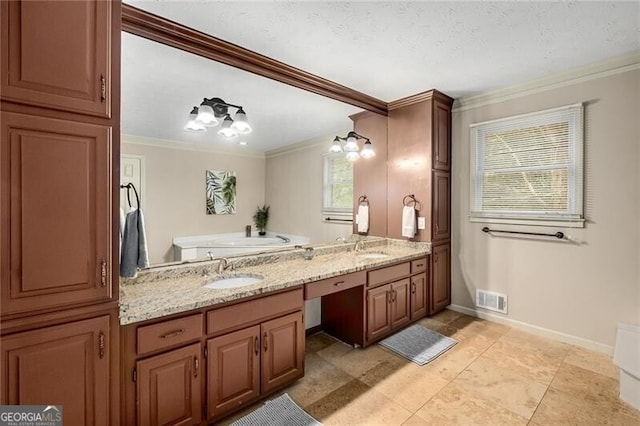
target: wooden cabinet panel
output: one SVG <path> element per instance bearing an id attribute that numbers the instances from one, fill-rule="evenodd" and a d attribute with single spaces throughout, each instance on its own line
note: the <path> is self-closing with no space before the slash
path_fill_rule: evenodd
<path id="1" fill-rule="evenodd" d="M 190 341 L 202 337 L 203 331 L 203 314 L 197 314 L 189 316 L 166 321 L 138 328 L 137 331 L 137 353 L 142 354 L 166 348 Z"/>
<path id="2" fill-rule="evenodd" d="M 3 112 L 1 116 L 2 140 L 0 150 L 0 160 L 2 213 L 0 251 L 2 266 L 2 314 L 10 314 L 71 305 L 86 302 L 107 300 L 111 297 L 110 236 L 110 175 L 111 135 L 109 127 Z"/>
<path id="3" fill-rule="evenodd" d="M 394 329 L 410 321 L 410 281 L 408 278 L 392 283 L 391 286 L 391 328 Z"/>
<path id="4" fill-rule="evenodd" d="M 450 214 L 450 173 L 441 171 L 433 171 L 433 196 L 432 229 L 433 241 L 446 240 L 450 239 L 450 223 L 451 219 Z"/>
<path id="5" fill-rule="evenodd" d="M 432 130 L 433 134 L 432 138 L 433 150 L 433 169 L 449 171 L 451 166 L 451 137 L 450 133 L 451 125 L 451 116 L 450 105 L 444 104 L 436 100 L 433 109 L 433 126 Z"/>
<path id="6" fill-rule="evenodd" d="M 367 276 L 366 271 L 360 271 L 358 272 L 342 275 L 327 279 L 305 284 L 305 300 L 307 300 L 346 290 L 353 287 L 366 284 L 367 280 Z"/>
<path id="7" fill-rule="evenodd" d="M 109 373 L 110 361 L 110 335 L 109 315 L 2 337 L 2 388 L 1 405 L 63 405 L 64 424 L 77 425 L 110 425 L 110 377 Z"/>
<path id="8" fill-rule="evenodd" d="M 262 392 L 266 393 L 304 375 L 304 328 L 302 312 L 292 314 L 263 323 L 261 327 L 262 344 L 264 351 L 262 357 Z"/>
<path id="9" fill-rule="evenodd" d="M 411 261 L 411 274 L 416 274 L 422 272 L 423 272 L 427 269 L 427 265 L 428 259 L 427 261 L 426 257 L 420 259 Z"/>
<path id="10" fill-rule="evenodd" d="M 410 274 L 410 262 L 407 262 L 399 264 L 382 268 L 368 272 L 368 281 L 367 285 L 370 287 L 396 280 L 404 277 Z"/>
<path id="11" fill-rule="evenodd" d="M 450 243 L 440 245 L 432 247 L 432 270 L 430 294 L 430 315 L 440 311 L 450 304 L 450 289 L 451 285 L 450 280 L 451 256 Z"/>
<path id="12" fill-rule="evenodd" d="M 427 273 L 425 272 L 418 275 L 411 276 L 411 321 L 416 320 L 425 316 L 427 312 L 427 292 L 428 288 L 427 283 Z"/>
<path id="13" fill-rule="evenodd" d="M 2 59 L 0 92 L 2 99 L 38 106 L 105 117 L 110 117 L 111 87 L 110 57 L 111 53 L 112 2 L 99 0 L 82 1 L 1 1 L 2 31 Z"/>
<path id="14" fill-rule="evenodd" d="M 366 303 L 367 305 L 367 341 L 372 341 L 386 334 L 391 330 L 390 309 L 390 301 L 391 303 L 390 292 L 391 286 L 388 284 L 367 291 Z"/>
<path id="15" fill-rule="evenodd" d="M 138 409 L 137 424 L 142 425 L 192 425 L 201 423 L 201 370 L 200 361 L 201 345 L 198 343 L 137 362 L 138 377 L 137 382 L 137 391 Z"/>
<path id="16" fill-rule="evenodd" d="M 207 415 L 209 419 L 219 416 L 239 406 L 255 399 L 260 395 L 260 355 L 261 351 L 260 336 L 260 326 L 254 326 L 212 339 L 207 342 L 208 353 L 207 364 L 208 375 L 207 384 Z"/>

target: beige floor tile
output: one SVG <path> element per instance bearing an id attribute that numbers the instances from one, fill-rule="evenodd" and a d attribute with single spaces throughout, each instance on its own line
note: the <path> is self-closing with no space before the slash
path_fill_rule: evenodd
<path id="1" fill-rule="evenodd" d="M 480 396 L 461 387 L 451 383 L 435 396 L 415 414 L 421 418 L 428 424 L 433 425 L 526 425 L 528 420 Z"/>
<path id="2" fill-rule="evenodd" d="M 617 367 L 613 364 L 612 357 L 608 355 L 591 351 L 573 346 L 569 350 L 564 362 L 616 379 L 619 380 L 619 373 Z"/>
<path id="3" fill-rule="evenodd" d="M 510 344 L 502 339 L 500 339 L 481 355 L 482 359 L 490 360 L 496 366 L 513 372 L 527 378 L 543 384 L 548 385 L 553 379 L 563 361 L 564 356 L 552 356 L 540 351 L 533 350 L 527 346 Z"/>
<path id="4" fill-rule="evenodd" d="M 315 354 L 311 353 L 306 355 L 305 360 L 305 376 L 286 389 L 286 391 L 297 404 L 304 408 L 325 396 L 352 380 L 353 378 L 347 373 Z"/>
<path id="5" fill-rule="evenodd" d="M 533 423 L 540 425 L 621 425 L 637 426 L 640 422 L 640 415 L 618 401 L 607 399 L 603 399 L 595 402 L 591 399 L 586 399 L 580 394 L 569 394 L 550 387 L 532 418 Z"/>
<path id="6" fill-rule="evenodd" d="M 332 345 L 340 341 L 326 333 L 320 332 L 306 338 L 305 345 L 305 353 L 315 353 Z"/>
<path id="7" fill-rule="evenodd" d="M 402 426 L 430 426 L 431 424 L 417 415 L 418 414 L 414 414 L 406 421 L 404 422 Z"/>
<path id="8" fill-rule="evenodd" d="M 499 339 L 500 342 L 511 345 L 526 348 L 537 353 L 540 353 L 550 357 L 564 359 L 568 353 L 572 346 L 568 344 L 532 334 L 516 329 L 512 329 Z"/>
<path id="9" fill-rule="evenodd" d="M 446 325 L 446 323 L 440 321 L 433 318 L 426 317 L 421 319 L 416 323 L 418 324 L 435 331 L 438 328 L 442 327 Z"/>
<path id="10" fill-rule="evenodd" d="M 444 310 L 430 317 L 432 319 L 446 324 L 451 322 L 459 318 L 464 317 L 468 317 L 468 316 L 458 312 L 448 309 L 444 309 Z"/>
<path id="11" fill-rule="evenodd" d="M 307 412 L 326 426 L 335 425 L 401 425 L 413 414 L 382 394 L 355 379 L 306 408 Z"/>
<path id="12" fill-rule="evenodd" d="M 547 386 L 508 370 L 496 366 L 491 360 L 480 358 L 475 361 L 452 382 L 469 392 L 491 402 L 529 420 L 545 393 Z"/>
<path id="13" fill-rule="evenodd" d="M 380 364 L 362 375 L 359 379 L 376 390 L 410 411 L 415 412 L 449 382 L 445 379 L 428 373 L 424 367 L 404 360 L 397 356 Z"/>
<path id="14" fill-rule="evenodd" d="M 340 342 L 318 352 L 317 355 L 351 375 L 352 377 L 357 378 L 369 370 L 388 359 L 395 356 L 393 353 L 382 348 L 376 344 L 363 349 L 352 349 L 347 345 Z M 349 349 L 345 350 L 344 346 Z"/>
<path id="15" fill-rule="evenodd" d="M 448 381 L 452 380 L 482 354 L 491 343 L 482 337 L 460 342 L 438 357 L 423 367 L 427 373 L 434 375 Z"/>
<path id="16" fill-rule="evenodd" d="M 458 328 L 463 335 L 480 335 L 496 340 L 504 335 L 511 330 L 511 327 L 505 325 L 468 316 L 463 316 L 447 324 L 449 325 Z"/>
<path id="17" fill-rule="evenodd" d="M 594 399 L 618 399 L 619 387 L 618 381 L 614 379 L 592 371 L 563 362 L 550 387 L 569 394 L 590 396 Z"/>

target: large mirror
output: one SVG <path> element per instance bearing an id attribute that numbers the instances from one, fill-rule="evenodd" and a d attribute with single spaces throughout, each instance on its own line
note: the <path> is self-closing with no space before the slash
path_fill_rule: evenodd
<path id="1" fill-rule="evenodd" d="M 322 211 L 324 157 L 335 135 L 344 135 L 353 128 L 349 116 L 361 109 L 123 32 L 122 37 L 122 98 L 121 179 L 123 183 L 132 182 L 138 191 L 145 222 L 149 259 L 152 265 L 201 259 L 287 247 L 299 242 L 316 244 L 333 241 L 352 232 L 352 224 L 346 221 L 328 221 Z M 228 139 L 218 135 L 219 125 L 204 132 L 192 132 L 184 129 L 192 109 L 206 98 L 215 98 L 243 108 L 252 128 L 251 133 Z M 254 242 L 258 232 L 253 219 L 257 206 L 270 205 L 267 233 L 260 241 Z M 121 189 L 121 204 L 124 211 L 138 202 L 132 190 Z M 252 238 L 245 238 L 249 224 Z M 232 118 L 237 109 L 229 108 Z"/>

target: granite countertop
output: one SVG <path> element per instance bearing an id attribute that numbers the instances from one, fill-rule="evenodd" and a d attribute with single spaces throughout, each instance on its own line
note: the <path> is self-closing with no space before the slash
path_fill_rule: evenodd
<path id="1" fill-rule="evenodd" d="M 174 265 L 142 271 L 135 279 L 122 279 L 120 287 L 120 324 L 125 325 L 262 294 L 344 274 L 396 263 L 430 253 L 430 243 L 423 243 L 381 238 L 370 238 L 364 241 L 363 252 L 357 253 L 353 252 L 354 242 L 315 247 L 313 260 L 304 260 L 304 248 L 280 253 L 267 253 L 251 256 L 229 258 L 230 263 L 235 267 L 235 271 L 227 270 L 221 275 L 246 274 L 254 274 L 264 277 L 261 282 L 243 287 L 227 289 L 214 289 L 204 288 L 203 284 L 217 277 L 217 260 L 186 265 Z M 364 252 L 379 252 L 389 255 L 383 258 L 367 258 L 358 255 Z"/>

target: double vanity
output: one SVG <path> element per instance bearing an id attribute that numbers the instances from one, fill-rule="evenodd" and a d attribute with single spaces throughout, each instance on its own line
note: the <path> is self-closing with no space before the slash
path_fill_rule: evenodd
<path id="1" fill-rule="evenodd" d="M 354 250 L 354 242 L 315 247 L 313 258 L 307 258 L 308 250 L 300 249 L 191 264 L 162 267 L 143 272 L 135 279 L 123 281 L 120 288 L 120 319 L 122 335 L 122 394 L 126 424 L 177 423 L 191 424 L 217 420 L 286 386 L 304 375 L 305 325 L 305 300 L 322 298 L 322 324 L 318 327 L 354 346 L 369 345 L 427 314 L 430 296 L 428 273 L 431 244 L 370 237 Z"/>

